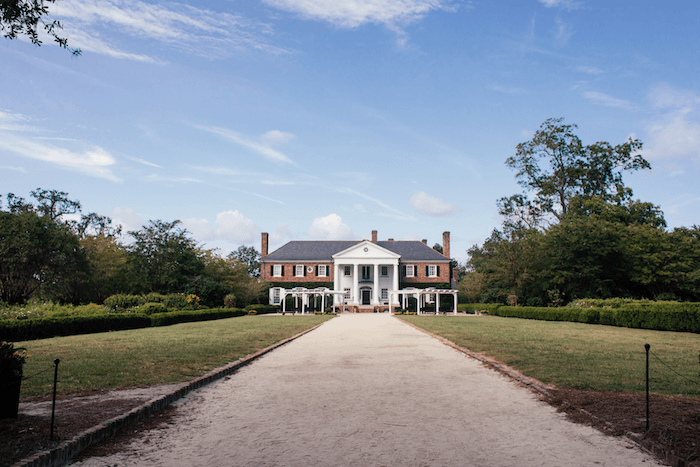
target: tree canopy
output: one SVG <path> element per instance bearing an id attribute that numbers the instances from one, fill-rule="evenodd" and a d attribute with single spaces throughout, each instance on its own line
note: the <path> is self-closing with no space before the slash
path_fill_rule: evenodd
<path id="1" fill-rule="evenodd" d="M 553 217 L 557 223 L 565 217 L 573 200 L 577 198 L 598 198 L 608 203 L 622 204 L 632 200 L 632 190 L 623 184 L 622 171 L 650 169 L 649 163 L 638 153 L 642 148 L 642 143 L 636 139 L 629 139 L 624 143 L 614 146 L 606 142 L 599 142 L 585 146 L 574 132 L 576 125 L 563 124 L 563 119 L 547 119 L 535 133 L 531 140 L 518 145 L 514 156 L 507 158 L 506 165 L 515 170 L 518 182 L 524 189 L 524 193 L 499 199 L 499 212 L 513 223 L 536 228 Z"/>
<path id="2" fill-rule="evenodd" d="M 63 26 L 58 20 L 49 20 L 49 4 L 56 2 L 58 0 L 0 0 L 0 29 L 6 39 L 14 39 L 20 36 L 27 36 L 33 44 L 40 46 L 42 42 L 39 36 L 40 27 L 49 35 L 50 35 L 59 46 L 68 50 L 75 56 L 82 54 L 80 49 L 73 49 L 69 47 L 67 38 L 58 35 Z"/>

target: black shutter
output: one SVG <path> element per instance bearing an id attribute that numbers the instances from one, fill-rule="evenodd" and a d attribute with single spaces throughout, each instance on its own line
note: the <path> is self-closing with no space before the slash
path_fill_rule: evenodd
<path id="1" fill-rule="evenodd" d="M 437 269 L 437 275 L 439 278 L 440 274 L 440 267 L 438 264 Z"/>
<path id="2" fill-rule="evenodd" d="M 304 273 L 303 276 L 306 277 L 307 273 L 307 269 L 304 265 L 303 270 Z"/>
<path id="3" fill-rule="evenodd" d="M 281 274 L 284 278 L 285 271 L 284 273 L 284 265 L 282 265 L 281 268 Z"/>
<path id="4" fill-rule="evenodd" d="M 273 277 L 274 275 L 274 265 L 271 265 L 270 268 L 270 277 Z"/>
<path id="5" fill-rule="evenodd" d="M 315 267 L 315 274 L 318 278 L 319 274 L 319 267 L 317 264 Z"/>
<path id="6" fill-rule="evenodd" d="M 429 275 L 429 266 L 426 266 L 426 274 L 425 274 L 427 278 Z"/>
<path id="7" fill-rule="evenodd" d="M 407 272 L 406 271 L 406 265 L 403 265 L 402 267 L 402 271 L 403 277 L 406 277 Z"/>

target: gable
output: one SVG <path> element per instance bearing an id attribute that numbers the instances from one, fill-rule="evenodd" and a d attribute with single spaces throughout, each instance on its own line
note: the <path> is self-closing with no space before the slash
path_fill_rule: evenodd
<path id="1" fill-rule="evenodd" d="M 365 240 L 357 244 L 353 245 L 346 249 L 333 255 L 333 260 L 365 259 L 370 260 L 397 260 L 402 257 L 398 254 L 393 252 L 368 240 Z"/>

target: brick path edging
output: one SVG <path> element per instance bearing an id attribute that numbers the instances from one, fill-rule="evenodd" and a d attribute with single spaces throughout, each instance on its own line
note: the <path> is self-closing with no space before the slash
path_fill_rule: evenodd
<path id="1" fill-rule="evenodd" d="M 202 387 L 231 374 L 240 368 L 275 349 L 284 345 L 314 330 L 323 324 L 323 322 L 291 337 L 287 338 L 259 351 L 215 369 L 204 375 L 193 380 L 171 393 L 160 396 L 122 415 L 113 418 L 87 430 L 48 451 L 40 451 L 16 463 L 13 467 L 58 467 L 68 462 L 79 453 L 91 445 L 111 437 L 121 429 L 144 419 L 150 415 L 164 409 L 190 392 Z"/>

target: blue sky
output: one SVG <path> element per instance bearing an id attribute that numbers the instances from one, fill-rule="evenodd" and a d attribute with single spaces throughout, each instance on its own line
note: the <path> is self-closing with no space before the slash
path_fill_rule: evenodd
<path id="1" fill-rule="evenodd" d="M 625 176 L 636 197 L 661 206 L 670 228 L 700 223 L 700 72 L 700 2 L 556 0 L 480 1 L 418 0 L 278 0 L 161 2 L 130 0 L 61 0 L 50 6 L 53 18 L 61 20 L 70 45 L 84 51 L 77 59 L 45 39 L 42 48 L 21 40 L 0 39 L 0 192 L 28 197 L 34 188 L 63 190 L 83 204 L 83 210 L 110 216 L 127 230 L 137 229 L 150 219 L 180 220 L 200 243 L 225 254 L 243 244 L 260 248 L 260 232 L 269 232 L 272 250 L 293 239 L 363 239 L 378 229 L 380 239 L 427 239 L 430 245 L 442 242 L 442 231 L 451 231 L 452 256 L 464 262 L 467 248 L 484 240 L 500 223 L 495 200 L 521 191 L 504 161 L 548 118 L 559 117 L 576 124 L 584 145 L 603 140 L 618 145 L 631 136 L 640 139 L 653 170 Z"/>

